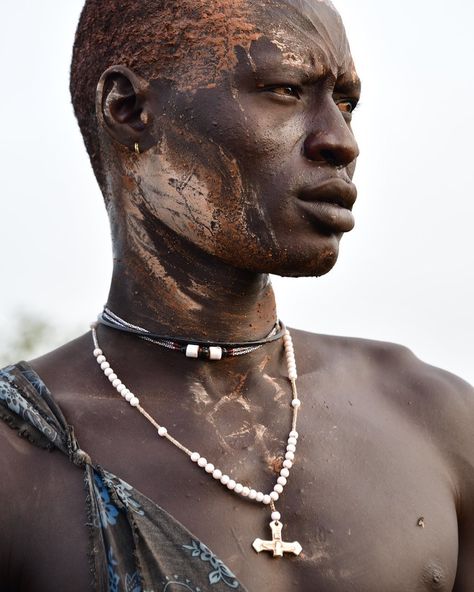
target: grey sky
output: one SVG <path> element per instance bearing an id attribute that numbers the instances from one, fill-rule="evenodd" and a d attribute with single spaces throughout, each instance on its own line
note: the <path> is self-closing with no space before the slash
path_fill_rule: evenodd
<path id="1" fill-rule="evenodd" d="M 474 85 L 472 72 L 474 5 L 471 1 L 401 0 L 395 3 L 372 0 L 338 0 L 337 5 L 343 15 L 358 69 L 363 81 L 363 99 L 353 124 L 362 149 L 356 179 L 359 189 L 355 230 L 344 238 L 339 263 L 329 275 L 322 279 L 275 280 L 281 318 L 288 324 L 312 331 L 360 336 L 403 343 L 428 362 L 445 367 L 474 382 L 473 346 L 474 314 L 474 168 L 472 164 L 474 121 L 471 109 Z M 68 71 L 73 34 L 83 0 L 16 1 L 2 7 L 0 49 L 4 66 L 3 88 L 0 96 L 3 118 L 0 162 L 2 169 L 0 252 L 3 260 L 3 287 L 0 299 L 0 324 L 3 336 L 10 330 L 9 318 L 19 309 L 44 314 L 60 325 L 87 328 L 87 321 L 94 318 L 106 299 L 111 267 L 107 222 L 98 191 L 71 110 L 68 92 Z"/>

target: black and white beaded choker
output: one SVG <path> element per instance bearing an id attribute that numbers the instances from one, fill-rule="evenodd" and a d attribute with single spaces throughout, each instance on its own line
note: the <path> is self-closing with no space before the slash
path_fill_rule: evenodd
<path id="1" fill-rule="evenodd" d="M 219 360 L 225 357 L 232 357 L 244 355 L 257 350 L 267 344 L 281 339 L 284 335 L 286 330 L 284 325 L 280 320 L 276 323 L 268 335 L 262 339 L 249 342 L 240 342 L 230 343 L 201 341 L 203 340 L 160 335 L 128 322 L 117 315 L 105 305 L 103 312 L 98 317 L 98 322 L 111 328 L 136 335 L 142 339 L 171 350 L 183 353 L 190 358 L 201 358 L 211 360 Z"/>

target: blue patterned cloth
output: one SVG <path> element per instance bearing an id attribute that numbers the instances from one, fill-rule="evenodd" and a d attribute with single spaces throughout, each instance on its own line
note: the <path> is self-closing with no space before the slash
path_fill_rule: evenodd
<path id="1" fill-rule="evenodd" d="M 232 590 L 246 592 L 234 575 L 211 551 L 168 513 L 123 480 L 93 463 L 88 455 L 81 451 L 75 438 L 73 428 L 69 425 L 48 389 L 37 374 L 23 362 L 0 370 L 0 417 L 33 444 L 48 449 L 57 449 L 66 454 L 84 473 L 89 520 L 91 547 L 95 577 L 95 591 L 100 592 L 228 592 Z"/>

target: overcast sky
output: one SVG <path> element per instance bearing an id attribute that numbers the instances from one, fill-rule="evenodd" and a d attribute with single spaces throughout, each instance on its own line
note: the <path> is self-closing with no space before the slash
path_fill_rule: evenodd
<path id="1" fill-rule="evenodd" d="M 353 123 L 362 150 L 356 177 L 360 195 L 355 209 L 357 228 L 343 239 L 339 263 L 329 275 L 322 279 L 275 280 L 281 318 L 289 325 L 317 332 L 359 336 L 403 343 L 428 362 L 449 369 L 474 383 L 474 264 L 474 168 L 472 163 L 474 123 L 474 77 L 472 73 L 474 4 L 471 0 L 444 2 L 433 0 L 340 0 L 336 3 L 343 15 L 359 73 L 363 81 L 363 98 Z M 43 315 L 62 327 L 77 327 L 86 330 L 88 321 L 96 316 L 107 297 L 111 268 L 111 259 L 106 216 L 72 112 L 68 91 L 68 72 L 72 42 L 82 0 L 17 0 L 2 5 L 0 24 L 0 48 L 4 73 L 0 103 L 2 113 L 0 235 L 3 285 L 0 298 L 0 326 L 3 337 L 12 329 L 10 319 L 18 310 Z"/>

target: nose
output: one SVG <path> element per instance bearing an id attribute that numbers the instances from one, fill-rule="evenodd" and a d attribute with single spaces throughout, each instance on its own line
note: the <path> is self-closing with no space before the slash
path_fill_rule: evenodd
<path id="1" fill-rule="evenodd" d="M 333 103 L 330 113 L 326 113 L 326 117 L 318 118 L 318 122 L 313 126 L 319 128 L 310 132 L 304 142 L 303 151 L 304 157 L 313 162 L 328 164 L 338 168 L 342 168 L 351 164 L 359 156 L 359 149 L 354 136 L 337 105 Z"/>

